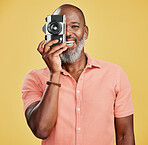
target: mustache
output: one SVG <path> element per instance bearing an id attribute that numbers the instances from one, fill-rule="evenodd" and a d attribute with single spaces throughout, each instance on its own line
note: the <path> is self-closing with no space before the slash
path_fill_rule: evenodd
<path id="1" fill-rule="evenodd" d="M 67 36 L 66 35 L 66 39 L 73 39 L 76 43 L 77 45 L 77 39 L 75 37 Z"/>

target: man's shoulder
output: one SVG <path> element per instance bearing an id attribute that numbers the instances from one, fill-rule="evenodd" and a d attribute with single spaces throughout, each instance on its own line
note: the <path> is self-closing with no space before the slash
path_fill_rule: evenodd
<path id="1" fill-rule="evenodd" d="M 27 77 L 35 77 L 48 76 L 50 75 L 49 69 L 46 67 L 38 69 L 33 69 L 28 72 L 26 76 Z"/>
<path id="2" fill-rule="evenodd" d="M 101 66 L 99 67 L 103 69 L 108 69 L 112 70 L 119 69 L 121 66 L 117 64 L 111 62 L 98 59 L 92 58 L 91 57 L 93 64 L 99 65 L 97 66 Z"/>
<path id="3" fill-rule="evenodd" d="M 45 73 L 49 72 L 47 67 L 42 67 L 44 68 L 34 69 L 31 70 L 27 73 L 35 74 L 37 74 L 42 73 L 40 74 Z"/>

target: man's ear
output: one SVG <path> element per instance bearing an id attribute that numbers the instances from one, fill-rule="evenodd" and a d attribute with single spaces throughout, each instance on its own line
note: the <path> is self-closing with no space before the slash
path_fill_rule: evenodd
<path id="1" fill-rule="evenodd" d="M 88 26 L 85 25 L 84 30 L 85 28 L 85 41 L 88 37 L 88 35 L 89 31 Z"/>

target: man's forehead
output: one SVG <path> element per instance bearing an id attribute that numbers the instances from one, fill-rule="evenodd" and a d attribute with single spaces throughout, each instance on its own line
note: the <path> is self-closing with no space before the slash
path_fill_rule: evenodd
<path id="1" fill-rule="evenodd" d="M 55 14 L 55 15 L 61 12 L 62 11 L 69 11 L 67 12 L 72 11 L 77 11 L 77 8 L 73 7 L 75 6 L 70 5 L 66 4 L 68 5 L 63 5 L 59 7 L 55 10 L 53 14 Z"/>
<path id="2" fill-rule="evenodd" d="M 53 15 L 66 15 L 66 18 L 72 20 L 73 18 L 74 22 L 78 22 L 79 23 L 83 21 L 84 19 L 82 15 L 78 9 L 74 7 L 70 6 L 62 6 L 58 8 L 54 11 Z"/>

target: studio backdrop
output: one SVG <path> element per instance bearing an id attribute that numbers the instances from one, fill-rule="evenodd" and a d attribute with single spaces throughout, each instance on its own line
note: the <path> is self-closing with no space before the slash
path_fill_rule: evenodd
<path id="1" fill-rule="evenodd" d="M 1 93 L 0 106 L 0 113 L 1 117 L 0 122 L 1 126 L 0 133 L 0 145 L 40 145 L 41 141 L 34 136 L 27 125 L 23 111 L 23 104 L 21 94 L 22 83 L 25 76 L 31 69 L 38 69 L 46 66 L 36 49 L 40 41 L 44 40 L 44 34 L 42 31 L 42 27 L 45 23 L 45 17 L 50 14 L 59 6 L 66 3 L 73 4 L 81 8 L 85 15 L 87 24 L 89 28 L 89 35 L 85 45 L 85 51 L 88 53 L 94 58 L 106 61 L 120 65 L 126 73 L 129 79 L 132 89 L 132 97 L 134 108 L 134 125 L 136 144 L 143 145 L 148 145 L 148 117 L 147 113 L 148 109 L 148 53 L 148 0 L 78 0 L 5 0 L 1 0 L 0 3 L 0 74 L 0 88 Z"/>

